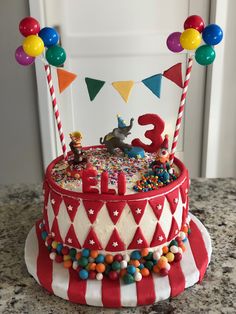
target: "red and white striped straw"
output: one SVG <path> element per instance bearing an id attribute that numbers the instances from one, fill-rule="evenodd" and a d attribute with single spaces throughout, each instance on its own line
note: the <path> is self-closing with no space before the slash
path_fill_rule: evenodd
<path id="1" fill-rule="evenodd" d="M 187 93 L 190 78 L 193 62 L 193 57 L 189 57 L 188 61 L 188 65 L 186 71 L 185 79 L 180 102 L 178 114 L 176 122 L 176 124 L 173 141 L 172 144 L 170 156 L 170 164 L 172 164 L 174 159 L 175 154 L 178 140 L 180 127 L 181 127 L 182 117 L 183 117 L 184 109 Z"/>
<path id="2" fill-rule="evenodd" d="M 52 102 L 54 113 L 56 119 L 58 131 L 62 148 L 65 162 L 66 161 L 68 160 L 67 150 L 65 142 L 64 133 L 63 134 L 62 124 L 60 119 L 60 115 L 57 103 L 57 101 L 56 97 L 52 80 L 51 71 L 50 66 L 47 64 L 44 66 L 47 77 L 48 87 L 49 85 L 50 94 Z"/>

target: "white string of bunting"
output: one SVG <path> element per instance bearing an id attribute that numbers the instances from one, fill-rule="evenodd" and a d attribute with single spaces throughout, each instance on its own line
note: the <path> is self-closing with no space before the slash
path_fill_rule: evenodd
<path id="1" fill-rule="evenodd" d="M 113 87 L 120 95 L 127 104 L 131 92 L 133 88 L 136 83 L 143 83 L 156 97 L 160 98 L 161 94 L 161 88 L 162 76 L 170 80 L 174 83 L 181 88 L 183 87 L 182 74 L 182 63 L 178 63 L 161 73 L 155 74 L 140 81 L 136 82 L 132 80 L 122 81 L 117 81 L 110 83 Z M 102 80 L 97 79 L 88 77 L 85 77 L 85 81 L 87 88 L 90 100 L 93 101 L 96 97 L 100 91 L 107 82 Z M 59 89 L 60 93 L 61 93 L 76 79 L 77 75 L 66 70 L 58 68 L 57 73 Z"/>

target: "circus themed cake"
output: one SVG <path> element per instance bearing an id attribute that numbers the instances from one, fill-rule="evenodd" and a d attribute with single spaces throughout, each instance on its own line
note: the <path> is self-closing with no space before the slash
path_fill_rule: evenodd
<path id="1" fill-rule="evenodd" d="M 127 123 L 119 114 L 114 121 L 114 130 L 107 130 L 107 134 L 98 134 L 98 139 L 94 146 L 83 146 L 82 131 L 70 131 L 70 152 L 67 151 L 51 74 L 51 66 L 57 67 L 64 63 L 66 56 L 63 48 L 57 45 L 59 36 L 55 30 L 47 27 L 40 29 L 39 23 L 29 16 L 20 22 L 20 32 L 26 37 L 22 45 L 16 49 L 16 59 L 19 64 L 26 65 L 32 64 L 36 56 L 40 56 L 46 46 L 46 60 L 42 57 L 61 143 L 63 155 L 52 161 L 47 168 L 43 185 L 44 204 L 41 217 L 28 234 L 25 249 L 25 260 L 29 273 L 48 291 L 62 298 L 76 303 L 108 307 L 132 306 L 149 304 L 178 295 L 186 288 L 202 280 L 211 257 L 211 242 L 207 231 L 198 219 L 189 213 L 189 187 L 190 181 L 188 171 L 183 163 L 175 157 L 175 153 L 194 56 L 189 57 L 184 83 L 177 72 L 180 68 L 178 63 L 162 74 L 172 80 L 183 89 L 172 144 L 169 136 L 165 132 L 165 124 L 159 115 L 152 113 L 145 113 L 136 120 L 131 117 Z M 212 41 L 217 39 L 212 34 L 218 30 L 218 43 L 220 35 L 219 26 L 212 24 L 205 27 L 200 16 L 191 16 L 185 21 L 183 34 L 172 33 L 167 40 L 167 46 L 173 52 L 178 52 L 184 49 L 195 50 L 195 60 L 202 65 L 207 65 L 213 62 L 215 57 Z M 134 124 L 149 125 L 150 129 L 144 134 L 151 144 L 146 144 L 138 138 L 132 138 L 132 129 Z M 92 79 L 85 78 L 91 102 L 104 83 L 93 82 L 93 89 L 90 84 Z M 156 96 L 158 92 L 156 85 L 160 79 L 160 74 L 142 81 Z M 126 102 L 133 84 L 129 82 L 129 88 L 118 82 L 114 85 Z M 73 81 L 75 76 L 67 75 L 67 80 L 59 80 L 59 88 L 61 92 L 69 85 L 68 80 Z M 64 73 L 65 69 L 58 69 L 58 78 Z M 198 47 L 201 42 L 201 33 L 206 45 Z"/>

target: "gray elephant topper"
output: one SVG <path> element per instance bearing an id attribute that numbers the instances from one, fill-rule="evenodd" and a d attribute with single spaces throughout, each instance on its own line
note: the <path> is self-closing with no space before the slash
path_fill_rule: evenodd
<path id="1" fill-rule="evenodd" d="M 124 153 L 126 149 L 130 149 L 133 147 L 132 146 L 123 142 L 128 135 L 132 133 L 130 131 L 132 127 L 134 119 L 132 118 L 130 121 L 130 125 L 126 125 L 124 121 L 119 117 L 121 116 L 117 116 L 118 120 L 118 127 L 113 129 L 114 130 L 106 135 L 105 134 L 104 140 L 101 136 L 100 140 L 100 143 L 105 145 L 109 153 L 114 154 L 115 154 L 115 148 L 120 148 Z"/>

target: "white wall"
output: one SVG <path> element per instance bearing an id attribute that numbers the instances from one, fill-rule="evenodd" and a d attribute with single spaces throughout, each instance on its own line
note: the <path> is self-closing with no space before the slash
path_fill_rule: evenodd
<path id="1" fill-rule="evenodd" d="M 15 50 L 21 43 L 23 38 L 18 31 L 18 25 L 20 20 L 29 14 L 28 0 L 2 0 L 0 7 L 0 24 L 1 36 L 0 59 L 0 153 L 0 184 L 23 183 L 37 183 L 42 181 L 43 172 L 41 151 L 40 136 L 37 109 L 37 98 L 34 66 L 24 67 L 17 64 L 14 57 Z"/>

